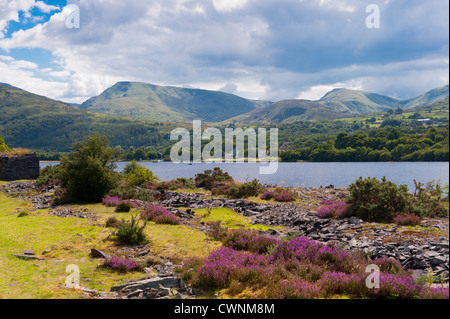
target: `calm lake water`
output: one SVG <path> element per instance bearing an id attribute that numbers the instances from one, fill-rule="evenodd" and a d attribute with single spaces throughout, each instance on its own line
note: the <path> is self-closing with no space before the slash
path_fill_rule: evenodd
<path id="1" fill-rule="evenodd" d="M 254 163 L 218 163 L 210 164 L 206 163 L 178 164 L 167 162 L 141 162 L 140 164 L 154 172 L 161 180 L 168 180 L 180 177 L 193 177 L 207 169 L 218 167 L 227 172 L 237 181 L 243 181 L 256 179 L 265 184 L 275 184 L 287 186 L 314 187 L 327 186 L 331 184 L 338 188 L 347 187 L 359 177 L 375 177 L 380 179 L 384 176 L 398 185 L 407 184 L 410 190 L 414 190 L 414 179 L 421 182 L 427 182 L 441 179 L 441 185 L 449 182 L 449 162 L 379 162 L 369 163 L 365 162 L 339 163 L 278 163 L 278 171 L 272 175 L 260 175 L 259 169 L 262 164 Z M 117 166 L 119 171 L 125 166 L 126 162 L 118 162 Z M 41 167 L 53 164 L 42 162 Z"/>

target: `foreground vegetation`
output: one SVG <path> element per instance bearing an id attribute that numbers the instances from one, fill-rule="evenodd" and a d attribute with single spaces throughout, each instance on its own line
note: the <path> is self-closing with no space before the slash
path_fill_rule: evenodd
<path id="1" fill-rule="evenodd" d="M 63 218 L 52 215 L 48 209 L 32 211 L 30 203 L 0 194 L 0 227 L 5 230 L 0 235 L 0 258 L 4 272 L 0 278 L 0 296 L 10 298 L 77 298 L 83 296 L 79 290 L 67 289 L 64 284 L 66 266 L 73 264 L 80 266 L 81 286 L 104 291 L 124 280 L 143 277 L 143 271 L 167 258 L 179 265 L 177 272 L 190 285 L 208 291 L 218 291 L 225 298 L 448 298 L 448 288 L 430 288 L 418 282 L 394 260 L 381 259 L 373 261 L 381 268 L 381 289 L 369 289 L 366 285 L 368 258 L 362 254 L 351 253 L 333 244 L 322 244 L 301 236 L 278 239 L 260 234 L 269 227 L 251 223 L 249 219 L 231 210 L 211 207 L 194 211 L 193 220 L 183 220 L 165 207 L 157 206 L 153 190 L 199 191 L 205 194 L 233 198 L 249 198 L 253 200 L 283 202 L 301 201 L 294 190 L 287 188 L 266 189 L 256 180 L 244 183 L 236 182 L 226 173 L 217 168 L 200 173 L 193 179 L 177 179 L 170 181 L 162 181 L 150 171 L 135 162 L 129 163 L 121 174 L 114 171 L 113 152 L 104 136 L 94 135 L 75 145 L 74 151 L 66 156 L 59 165 L 44 168 L 36 184 L 42 192 L 55 187 L 53 205 L 66 204 L 65 209 L 86 210 L 95 215 L 97 219 Z M 384 179 L 380 181 L 369 178 L 358 180 L 349 187 L 349 196 L 342 202 L 322 202 L 317 215 L 324 218 L 342 218 L 354 216 L 370 221 L 406 224 L 411 220 L 448 215 L 448 193 L 438 183 L 426 185 L 418 183 L 414 194 L 408 193 L 404 186 L 398 186 Z M 149 248 L 152 253 L 144 258 L 130 258 L 122 248 L 137 246 L 141 249 Z M 23 260 L 11 255 L 32 248 L 43 260 Z M 96 260 L 87 255 L 92 247 L 112 254 L 111 258 Z M 206 233 L 200 229 L 208 225 Z"/>

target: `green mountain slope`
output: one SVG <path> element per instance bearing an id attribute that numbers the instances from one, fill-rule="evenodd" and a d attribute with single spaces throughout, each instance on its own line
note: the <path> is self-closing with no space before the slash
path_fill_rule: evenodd
<path id="1" fill-rule="evenodd" d="M 402 100 L 378 94 L 355 90 L 343 89 L 335 89 L 326 94 L 319 101 L 299 100 L 290 100 L 280 101 L 263 107 L 245 114 L 235 117 L 223 122 L 226 124 L 233 123 L 237 124 L 254 123 L 290 123 L 302 120 L 315 120 L 347 117 L 350 115 L 359 115 L 385 112 L 390 109 L 395 109 L 399 108 L 408 109 L 427 105 L 444 100 L 449 98 L 449 85 L 430 91 L 412 99 Z"/>
<path id="2" fill-rule="evenodd" d="M 432 104 L 449 98 L 449 85 L 447 85 L 442 87 L 431 90 L 417 97 L 407 100 L 402 101 L 401 104 L 403 108 L 408 109 L 419 107 Z"/>
<path id="3" fill-rule="evenodd" d="M 249 112 L 256 109 L 262 105 L 268 104 L 268 102 L 248 100 L 231 94 L 215 91 L 162 86 L 145 83 L 133 82 L 119 82 L 96 97 L 91 98 L 81 105 L 81 108 L 105 114 L 124 116 L 138 119 L 151 120 L 156 120 L 166 122 L 179 122 L 197 119 L 213 122 L 222 121 L 235 116 Z"/>
<path id="4" fill-rule="evenodd" d="M 75 107 L 71 105 L 27 92 L 23 90 L 0 84 L 0 132 L 9 147 L 18 147 L 64 151 L 70 150 L 74 141 L 79 140 L 95 132 L 105 135 L 110 139 L 112 145 L 140 146 L 164 142 L 164 131 L 171 131 L 163 126 L 130 119 L 98 114 Z"/>

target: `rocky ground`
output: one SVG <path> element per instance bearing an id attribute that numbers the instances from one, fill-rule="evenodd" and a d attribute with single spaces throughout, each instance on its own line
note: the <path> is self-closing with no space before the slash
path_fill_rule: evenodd
<path id="1" fill-rule="evenodd" d="M 267 231 L 266 235 L 282 238 L 286 236 L 301 235 L 322 242 L 333 242 L 351 251 L 362 251 L 373 259 L 386 256 L 399 260 L 403 267 L 412 271 L 415 277 L 425 276 L 431 271 L 436 278 L 443 278 L 448 285 L 449 279 L 449 218 L 425 219 L 419 227 L 400 227 L 393 224 L 380 224 L 368 223 L 354 217 L 341 220 L 320 219 L 316 213 L 321 200 L 345 198 L 348 192 L 344 189 L 335 189 L 331 187 L 317 189 L 303 188 L 296 189 L 300 202 L 287 204 L 254 202 L 242 199 L 213 198 L 209 195 L 198 193 L 181 193 L 169 191 L 154 191 L 156 203 L 169 209 L 187 224 L 191 224 L 194 209 L 222 207 L 231 209 L 248 217 L 254 223 L 272 226 L 284 226 L 284 233 L 274 229 Z M 158 265 L 146 270 L 149 277 L 136 282 L 132 282 L 113 288 L 109 294 L 85 290 L 87 295 L 97 298 L 107 298 L 121 296 L 125 298 L 188 298 L 198 296 L 201 292 L 190 289 L 177 279 L 174 273 L 174 265 L 168 260 L 163 260 Z M 35 191 L 35 182 L 12 182 L 2 187 L 2 191 L 11 196 L 31 201 L 34 210 L 48 208 L 50 213 L 56 216 L 85 218 L 95 220 L 96 216 L 85 209 L 80 211 L 63 206 L 51 207 L 51 189 Z M 134 248 L 124 247 L 124 251 L 114 252 L 130 257 L 139 257 L 146 249 L 142 247 Z M 205 231 L 209 230 L 206 224 L 200 227 Z M 139 206 L 144 206 L 145 202 L 137 202 Z"/>
<path id="2" fill-rule="evenodd" d="M 241 199 L 212 198 L 201 194 L 190 194 L 170 192 L 164 192 L 164 196 L 160 197 L 160 204 L 169 207 L 187 207 L 191 209 L 214 207 L 224 207 L 232 209 L 248 217 L 255 223 L 273 226 L 285 226 L 287 230 L 282 234 L 275 229 L 268 231 L 268 235 L 279 237 L 298 234 L 322 242 L 335 242 L 351 251 L 358 250 L 365 252 L 373 259 L 385 256 L 399 260 L 405 269 L 411 269 L 416 277 L 424 276 L 431 270 L 436 277 L 444 276 L 446 282 L 449 283 L 449 218 L 425 219 L 419 227 L 399 227 L 393 224 L 381 224 L 367 223 L 355 217 L 341 220 L 320 219 L 315 212 L 320 205 L 319 201 L 329 199 L 338 199 L 346 197 L 346 190 L 327 188 L 325 189 L 303 189 L 297 190 L 302 201 L 294 204 L 263 204 Z"/>

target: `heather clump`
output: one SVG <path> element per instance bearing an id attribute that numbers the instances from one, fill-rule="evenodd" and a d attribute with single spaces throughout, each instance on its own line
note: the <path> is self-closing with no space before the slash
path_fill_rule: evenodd
<path id="1" fill-rule="evenodd" d="M 410 275 L 405 274 L 396 276 L 398 275 L 388 273 L 380 272 L 380 288 L 367 289 L 367 296 L 371 298 L 384 299 L 411 299 L 416 298 L 421 295 L 423 286 L 417 284 L 414 278 Z"/>
<path id="2" fill-rule="evenodd" d="M 364 276 L 359 275 L 355 274 L 349 274 L 341 272 L 329 271 L 324 273 L 318 283 L 318 284 L 322 289 L 325 296 L 339 295 L 344 294 L 350 296 L 359 296 L 364 289 Z"/>
<path id="3" fill-rule="evenodd" d="M 260 199 L 265 200 L 270 200 L 274 198 L 275 196 L 275 192 L 273 191 L 265 191 L 261 196 L 260 194 Z"/>
<path id="4" fill-rule="evenodd" d="M 116 207 L 121 201 L 122 200 L 118 197 L 114 196 L 110 196 L 103 198 L 102 201 L 103 204 L 108 207 Z"/>
<path id="5" fill-rule="evenodd" d="M 401 265 L 399 261 L 393 258 L 385 257 L 381 257 L 372 261 L 372 264 L 377 265 L 380 269 L 381 273 L 382 272 L 398 275 L 401 274 L 405 272 L 404 268 Z"/>
<path id="6" fill-rule="evenodd" d="M 121 213 L 125 213 L 130 212 L 130 211 L 132 207 L 131 202 L 127 201 L 121 201 L 116 205 L 115 212 Z"/>
<path id="7" fill-rule="evenodd" d="M 323 201 L 320 203 L 326 205 L 319 208 L 318 212 L 317 210 L 317 214 L 320 218 L 337 219 L 341 219 L 346 217 L 348 213 L 349 208 L 347 204 L 344 202 L 340 202 L 332 201 L 326 200 L 328 201 Z"/>
<path id="8" fill-rule="evenodd" d="M 104 259 L 104 262 L 102 266 L 103 267 L 117 271 L 121 273 L 127 273 L 131 271 L 137 270 L 140 268 L 138 263 L 132 260 L 124 258 L 120 258 L 113 257 Z"/>
<path id="9" fill-rule="evenodd" d="M 232 248 L 236 250 L 243 250 L 248 251 L 253 253 L 264 254 L 268 253 L 272 247 L 276 246 L 280 242 L 273 238 L 259 235 L 256 231 L 241 229 L 238 230 L 233 230 L 229 231 L 227 235 L 223 241 L 223 246 Z"/>
<path id="10" fill-rule="evenodd" d="M 334 245 L 320 243 L 304 237 L 297 237 L 287 241 L 260 238 L 253 234 L 241 230 L 228 234 L 222 247 L 211 252 L 203 261 L 189 262 L 183 275 L 184 279 L 189 281 L 194 287 L 210 290 L 222 289 L 226 288 L 228 294 L 238 295 L 244 291 L 251 291 L 253 295 L 259 298 L 267 298 L 286 299 L 290 298 L 303 299 L 326 298 L 340 296 L 345 296 L 353 298 L 393 298 L 400 299 L 423 298 L 443 298 L 448 297 L 448 288 L 438 289 L 426 289 L 421 285 L 393 259 L 385 258 L 376 259 L 373 263 L 380 267 L 380 288 L 367 288 L 366 281 L 369 275 L 366 271 L 368 260 L 362 255 L 346 251 Z M 255 249 L 261 241 L 265 249 L 261 250 Z"/>
<path id="11" fill-rule="evenodd" d="M 421 224 L 421 218 L 415 214 L 414 213 L 404 212 L 394 217 L 394 221 L 397 225 L 402 226 L 416 226 Z"/>
<path id="12" fill-rule="evenodd" d="M 302 279 L 294 277 L 277 283 L 270 286 L 266 293 L 266 297 L 270 299 L 312 299 L 320 297 L 321 293 L 321 288 L 312 283 Z"/>
<path id="13" fill-rule="evenodd" d="M 159 206 L 150 205 L 145 208 L 140 214 L 140 219 L 148 221 L 152 221 L 158 224 L 164 224 L 177 225 L 181 224 L 181 222 L 178 217 L 177 217 L 170 212 L 170 211 L 163 207 Z"/>

